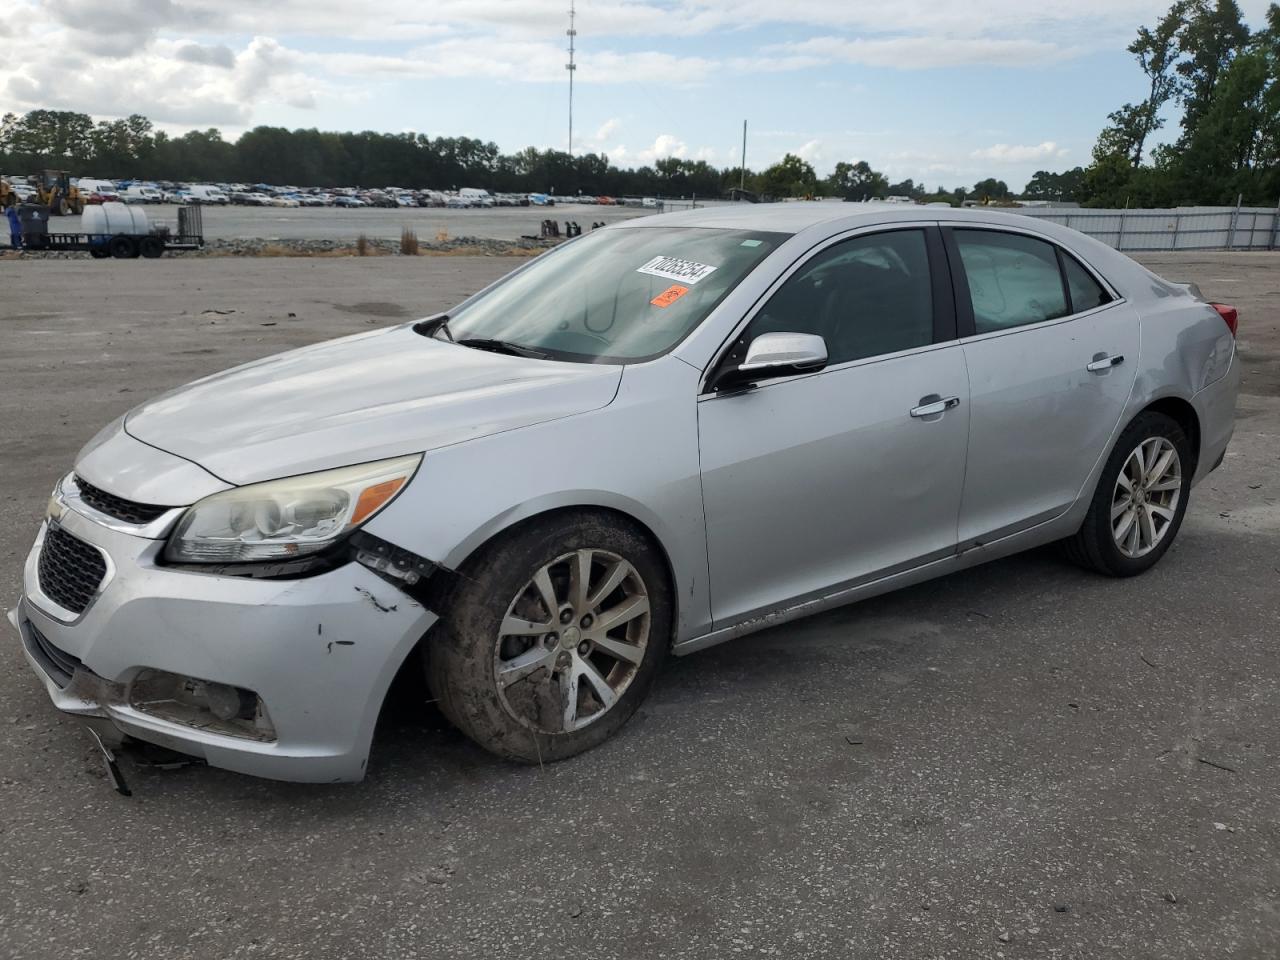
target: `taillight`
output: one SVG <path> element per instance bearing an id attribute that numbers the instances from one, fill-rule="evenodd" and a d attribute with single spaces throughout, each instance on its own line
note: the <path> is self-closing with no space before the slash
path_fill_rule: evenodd
<path id="1" fill-rule="evenodd" d="M 1216 310 L 1228 327 L 1233 337 L 1237 335 L 1238 317 L 1238 312 L 1236 308 L 1227 305 L 1216 303 L 1209 304 Z"/>

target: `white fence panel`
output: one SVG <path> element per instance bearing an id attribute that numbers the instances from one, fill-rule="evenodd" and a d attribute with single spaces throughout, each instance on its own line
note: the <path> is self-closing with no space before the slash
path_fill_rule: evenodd
<path id="1" fill-rule="evenodd" d="M 1280 250 L 1280 208 L 1184 207 L 1185 208 L 1130 210 L 1067 208 L 1021 208 L 1016 212 L 1070 227 L 1126 252 L 1223 249 L 1256 250 Z"/>

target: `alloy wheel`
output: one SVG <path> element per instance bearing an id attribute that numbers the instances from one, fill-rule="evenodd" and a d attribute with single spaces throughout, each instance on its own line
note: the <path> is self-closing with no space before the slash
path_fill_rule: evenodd
<path id="1" fill-rule="evenodd" d="M 541 567 L 511 602 L 499 628 L 494 657 L 494 677 L 503 709 L 524 726 L 539 733 L 560 734 L 578 731 L 604 716 L 619 700 L 636 675 L 644 659 L 650 632 L 649 591 L 632 563 L 609 551 L 586 548 L 562 555 Z"/>
<path id="2" fill-rule="evenodd" d="M 1146 556 L 1160 544 L 1174 523 L 1182 494 L 1182 475 L 1180 458 L 1176 447 L 1165 437 L 1151 437 L 1138 444 L 1126 459 L 1117 478 L 1113 493 L 1110 517 L 1113 539 L 1123 556 L 1135 559 Z"/>

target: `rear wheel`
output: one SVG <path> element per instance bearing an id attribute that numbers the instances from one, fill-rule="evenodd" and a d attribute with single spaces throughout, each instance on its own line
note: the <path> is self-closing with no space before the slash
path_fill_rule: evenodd
<path id="1" fill-rule="evenodd" d="M 163 254 L 164 246 L 163 241 L 158 237 L 149 235 L 142 238 L 139 242 L 139 250 L 142 257 L 151 259 L 158 258 Z"/>
<path id="2" fill-rule="evenodd" d="M 1090 509 L 1078 534 L 1064 542 L 1069 556 L 1079 564 L 1112 576 L 1134 576 L 1153 567 L 1171 546 L 1185 515 L 1194 467 L 1188 438 L 1177 422 L 1162 413 L 1150 412 L 1142 414 L 1123 432 L 1102 472 Z"/>
<path id="3" fill-rule="evenodd" d="M 121 259 L 133 258 L 138 256 L 138 248 L 133 238 L 121 235 L 112 238 L 108 246 L 108 250 L 112 258 Z"/>
<path id="4" fill-rule="evenodd" d="M 473 741 L 502 757 L 530 763 L 563 759 L 594 747 L 612 735 L 629 719 L 650 689 L 670 641 L 672 609 L 665 565 L 649 541 L 624 521 L 601 515 L 560 514 L 531 523 L 488 547 L 468 565 L 426 652 L 430 684 L 446 716 Z"/>

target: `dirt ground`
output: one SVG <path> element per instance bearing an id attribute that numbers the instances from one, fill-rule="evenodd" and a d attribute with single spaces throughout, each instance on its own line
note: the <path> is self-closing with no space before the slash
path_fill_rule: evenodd
<path id="1" fill-rule="evenodd" d="M 408 692 L 384 718 L 368 779 L 358 786 L 324 787 L 269 783 L 201 767 L 159 772 L 125 764 L 135 796 L 114 795 L 83 732 L 56 714 L 5 625 L 0 639 L 0 958 L 274 958 L 597 957 L 1138 958 L 1274 958 L 1280 936 L 1280 590 L 1280 254 L 1166 254 L 1144 262 L 1239 307 L 1245 379 L 1235 439 L 1223 467 L 1197 488 L 1179 541 L 1155 571 L 1131 581 L 1111 581 L 1067 567 L 1051 549 L 1027 554 L 786 626 L 670 663 L 649 702 L 616 739 L 583 757 L 543 769 L 508 766 L 469 744 Z M 99 427 L 150 394 L 253 357 L 443 309 L 515 265 L 502 258 L 375 258 L 0 262 L 0 608 L 12 605 L 50 486 Z"/>

